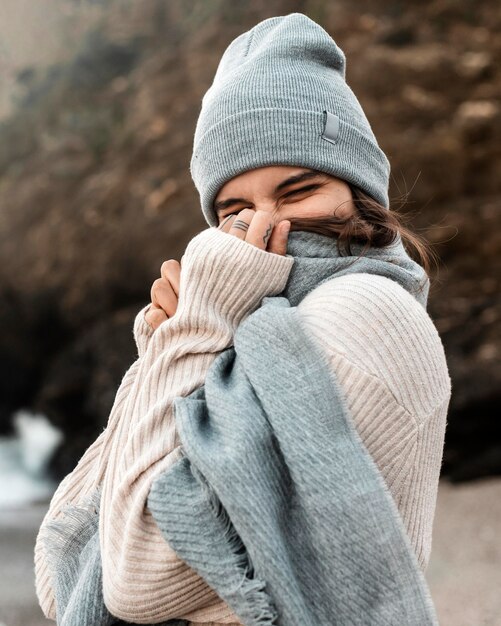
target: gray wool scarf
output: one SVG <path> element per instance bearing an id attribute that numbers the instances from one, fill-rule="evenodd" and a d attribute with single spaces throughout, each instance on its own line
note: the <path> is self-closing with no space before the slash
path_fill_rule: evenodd
<path id="1" fill-rule="evenodd" d="M 400 240 L 383 249 L 369 248 L 361 258 L 362 244 L 352 243 L 352 256 L 340 256 L 334 238 L 306 231 L 290 232 L 287 253 L 295 258 L 286 287 L 279 296 L 264 298 L 260 307 L 241 322 L 235 333 L 233 345 L 219 354 L 209 368 L 204 384 L 186 397 L 174 399 L 174 413 L 183 455 L 153 481 L 147 504 L 164 537 L 184 561 L 200 575 L 236 613 L 245 626 L 426 626 L 438 624 L 431 597 L 393 498 L 352 423 L 341 388 L 330 372 L 325 356 L 304 331 L 294 308 L 312 289 L 335 276 L 363 272 L 381 275 L 398 282 L 426 308 L 430 280 L 421 266 L 409 257 Z M 67 517 L 50 522 L 57 540 L 47 542 L 57 606 L 57 623 L 66 626 L 102 626 L 126 623 L 110 615 L 103 601 L 98 529 L 100 492 L 98 488 L 86 506 L 67 508 Z M 187 620 L 173 618 L 163 625 L 183 626 Z"/>

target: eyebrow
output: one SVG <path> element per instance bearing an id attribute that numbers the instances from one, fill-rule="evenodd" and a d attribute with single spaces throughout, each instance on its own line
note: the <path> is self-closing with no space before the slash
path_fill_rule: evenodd
<path id="1" fill-rule="evenodd" d="M 276 186 L 274 192 L 275 194 L 287 187 L 291 185 L 324 175 L 323 173 L 315 170 L 306 170 L 296 175 L 289 177 Z M 214 208 L 217 213 L 234 204 L 241 202 L 247 202 L 247 200 L 240 198 L 229 198 L 229 199 L 218 201 L 214 204 Z"/>

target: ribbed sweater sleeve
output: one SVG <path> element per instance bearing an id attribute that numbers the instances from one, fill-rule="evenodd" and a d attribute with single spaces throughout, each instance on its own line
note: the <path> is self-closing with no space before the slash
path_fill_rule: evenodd
<path id="1" fill-rule="evenodd" d="M 59 484 L 50 501 L 48 509 L 43 519 L 36 538 L 34 552 L 35 590 L 41 608 L 46 618 L 56 620 L 56 607 L 50 572 L 43 541 L 46 523 L 50 520 L 60 517 L 63 506 L 68 502 L 77 503 L 91 494 L 100 483 L 106 465 L 108 444 L 115 428 L 136 377 L 140 363 L 137 359 L 128 369 L 123 377 L 115 398 L 109 417 L 107 427 L 87 449 L 74 468 Z"/>
<path id="2" fill-rule="evenodd" d="M 106 605 L 112 614 L 121 619 L 138 623 L 157 623 L 221 603 L 219 597 L 195 572 L 179 559 L 162 536 L 146 505 L 147 498 L 152 481 L 179 457 L 180 451 L 172 410 L 173 398 L 185 396 L 203 384 L 207 369 L 220 352 L 232 345 L 235 330 L 244 317 L 257 308 L 265 295 L 274 295 L 283 290 L 294 261 L 293 257 L 270 253 L 215 228 L 208 228 L 191 240 L 182 259 L 178 307 L 175 315 L 160 325 L 144 344 L 134 391 L 123 411 L 110 447 L 106 473 L 103 479 L 99 524 L 103 574 L 103 594 Z M 227 609 L 228 618 L 236 617 Z"/>
<path id="3" fill-rule="evenodd" d="M 140 356 L 128 370 L 117 393 L 107 427 L 85 453 L 73 471 L 64 478 L 53 496 L 37 537 L 35 549 L 35 572 L 37 595 L 45 617 L 56 619 L 56 610 L 49 569 L 41 540 L 46 522 L 60 515 L 62 506 L 68 502 L 76 504 L 98 486 L 102 486 L 100 530 L 104 599 L 111 613 L 123 619 L 137 623 L 155 623 L 187 613 L 203 620 L 212 619 L 213 614 L 227 623 L 237 620 L 233 613 L 206 583 L 180 560 L 161 535 L 145 505 L 150 485 L 154 478 L 176 459 L 179 452 L 171 405 L 174 397 L 188 394 L 203 383 L 206 371 L 218 353 L 232 345 L 233 334 L 239 323 L 258 306 L 264 295 L 275 295 L 283 290 L 294 261 L 293 257 L 279 255 L 262 250 L 232 235 L 212 227 L 203 231 L 191 240 L 182 259 L 179 300 L 176 314 L 153 331 L 143 317 L 150 304 L 138 311 L 132 328 Z"/>

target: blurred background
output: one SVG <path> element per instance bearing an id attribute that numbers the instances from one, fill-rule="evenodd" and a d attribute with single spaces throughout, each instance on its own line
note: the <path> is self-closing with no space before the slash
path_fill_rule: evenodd
<path id="1" fill-rule="evenodd" d="M 347 81 L 363 105 L 379 142 L 392 164 L 391 198 L 396 199 L 392 209 L 412 214 L 411 226 L 433 243 L 442 261 L 434 275 L 428 308 L 444 343 L 453 384 L 431 561 L 427 574 L 442 626 L 501 626 L 501 306 L 501 13 L 498 0 L 369 0 L 183 0 L 1 0 L 0 13 L 0 626 L 40 626 L 46 622 L 37 604 L 34 588 L 33 553 L 35 536 L 54 489 L 105 426 L 120 379 L 137 355 L 131 328 L 136 312 L 150 300 L 150 288 L 166 258 L 180 259 L 188 241 L 206 225 L 188 169 L 195 125 L 203 95 L 210 85 L 220 57 L 232 39 L 265 18 L 301 11 L 323 26 L 347 54 Z"/>

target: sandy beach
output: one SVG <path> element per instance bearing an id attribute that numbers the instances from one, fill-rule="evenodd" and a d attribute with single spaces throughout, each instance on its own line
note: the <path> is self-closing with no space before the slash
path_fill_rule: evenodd
<path id="1" fill-rule="evenodd" d="M 501 626 L 501 479 L 494 478 L 457 485 L 441 482 L 434 527 L 432 555 L 427 572 L 427 577 L 439 616 L 441 626 Z"/>
<path id="2" fill-rule="evenodd" d="M 0 510 L 0 626 L 45 626 L 54 622 L 46 620 L 38 604 L 35 593 L 34 582 L 33 550 L 36 533 L 47 508 L 47 503 L 32 505 L 9 510 Z"/>
<path id="3" fill-rule="evenodd" d="M 443 481 L 440 486 L 434 530 L 433 550 L 427 576 L 439 616 L 441 626 L 501 626 L 501 510 L 501 479 L 490 479 L 456 486 Z M 50 622 L 45 619 L 38 605 L 34 591 L 33 548 L 36 533 L 47 507 L 46 502 L 15 509 L 0 511 L 0 626 L 44 626 Z"/>

